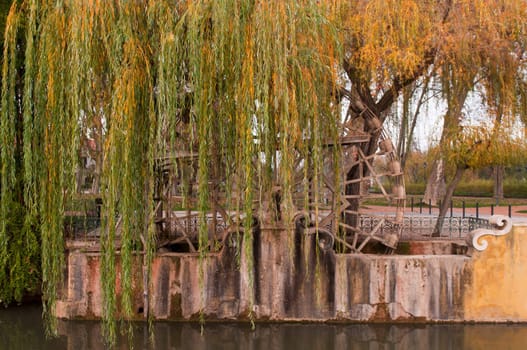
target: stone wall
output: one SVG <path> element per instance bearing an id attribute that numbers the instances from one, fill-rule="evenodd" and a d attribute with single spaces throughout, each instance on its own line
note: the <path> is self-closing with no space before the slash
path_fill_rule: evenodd
<path id="1" fill-rule="evenodd" d="M 227 244 L 220 253 L 208 255 L 201 263 L 197 253 L 159 253 L 154 260 L 152 277 L 153 293 L 150 297 L 150 312 L 158 319 L 189 320 L 197 319 L 202 309 L 206 319 L 222 320 L 227 319 L 247 320 L 251 309 L 256 320 L 297 321 L 443 321 L 447 322 L 470 321 L 527 321 L 527 304 L 523 301 L 527 291 L 527 227 L 516 225 L 508 236 L 490 237 L 488 250 L 474 252 L 472 256 L 447 254 L 439 255 L 391 255 L 337 254 L 332 249 L 326 250 L 317 249 L 316 235 L 299 233 L 291 234 L 282 230 L 259 230 L 254 233 L 253 258 L 249 261 L 242 248 L 238 256 L 236 248 Z M 69 251 L 67 277 L 62 298 L 57 305 L 56 316 L 63 318 L 97 318 L 101 317 L 100 256 L 97 252 L 87 253 L 78 249 Z M 136 318 L 144 318 L 145 309 L 139 260 L 134 285 Z M 424 248 L 420 242 L 418 252 Z"/>

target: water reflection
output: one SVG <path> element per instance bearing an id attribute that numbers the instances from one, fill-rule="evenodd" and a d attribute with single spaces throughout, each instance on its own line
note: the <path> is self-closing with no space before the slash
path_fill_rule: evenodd
<path id="1" fill-rule="evenodd" d="M 238 350 L 310 349 L 375 350 L 380 349 L 487 349 L 491 348 L 524 349 L 527 342 L 527 325 L 410 325 L 306 324 L 258 324 L 255 331 L 251 331 L 247 324 L 227 323 L 206 323 L 202 336 L 198 324 L 159 322 L 155 324 L 153 345 L 148 342 L 148 333 L 144 324 L 138 323 L 134 325 L 135 333 L 132 341 L 134 349 L 189 349 L 206 350 L 213 349 Z M 96 322 L 74 321 L 60 322 L 60 338 L 51 340 L 45 340 L 40 316 L 41 310 L 39 306 L 26 306 L 0 310 L 0 349 L 67 349 L 72 350 L 107 349 L 101 337 L 100 323 Z M 118 349 L 128 349 L 130 345 L 126 336 L 120 336 Z"/>
<path id="2" fill-rule="evenodd" d="M 4 350 L 46 349 L 67 349 L 67 338 L 62 338 L 47 340 L 45 336 L 42 320 L 42 309 L 40 305 L 26 305 L 19 307 L 15 306 L 5 309 L 0 305 L 0 349 Z"/>

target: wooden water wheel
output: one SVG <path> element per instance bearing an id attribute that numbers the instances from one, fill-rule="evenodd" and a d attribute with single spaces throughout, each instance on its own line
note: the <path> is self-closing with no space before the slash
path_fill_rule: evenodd
<path id="1" fill-rule="evenodd" d="M 392 143 L 380 127 L 369 134 L 349 128 L 346 121 L 343 125 L 339 144 L 327 143 L 323 155 L 323 166 L 318 176 L 318 184 L 314 183 L 314 171 L 303 169 L 301 165 L 297 170 L 295 204 L 299 210 L 303 210 L 309 217 L 310 227 L 317 227 L 332 234 L 338 251 L 355 253 L 364 252 L 375 252 L 379 253 L 392 252 L 396 247 L 402 230 L 405 201 L 405 191 L 403 174 Z M 372 143 L 376 142 L 377 150 L 374 154 L 365 153 Z M 376 121 L 365 120 L 371 124 Z M 304 164 L 300 159 L 297 164 Z M 335 161 L 340 157 L 340 162 Z"/>
<path id="2" fill-rule="evenodd" d="M 309 232 L 323 234 L 323 249 L 329 249 L 328 242 L 340 252 L 387 252 L 395 250 L 402 229 L 405 198 L 403 175 L 392 143 L 380 127 L 380 123 L 370 115 L 359 121 L 344 121 L 341 126 L 340 137 L 337 142 L 326 142 L 319 156 L 322 162 L 317 172 L 308 165 L 313 161 L 307 160 L 298 152 L 294 166 L 293 203 L 297 211 L 296 218 L 301 218 Z M 158 159 L 157 220 L 159 245 L 175 247 L 176 251 L 198 251 L 198 230 L 202 223 L 198 209 L 197 152 L 181 152 L 173 152 L 171 157 Z M 226 174 L 226 165 L 219 161 L 215 166 L 211 166 L 208 197 L 210 203 L 206 218 L 210 250 L 214 250 L 222 245 L 223 238 L 233 232 L 241 231 L 244 219 L 232 203 L 232 198 L 239 198 L 243 179 L 236 179 L 236 173 Z M 282 221 L 287 219 L 283 213 L 280 186 L 272 186 L 271 193 L 260 197 L 266 200 L 253 202 L 253 211 L 259 215 L 258 221 L 268 227 L 289 227 Z M 361 130 L 360 125 L 369 126 L 372 131 L 366 132 Z M 260 185 L 253 183 L 254 193 L 258 192 Z M 372 143 L 376 147 L 376 152 L 371 152 Z M 231 176 L 231 183 L 227 185 L 227 176 Z M 371 205 L 376 205 L 377 210 L 371 210 Z M 259 160 L 254 159 L 256 169 Z"/>

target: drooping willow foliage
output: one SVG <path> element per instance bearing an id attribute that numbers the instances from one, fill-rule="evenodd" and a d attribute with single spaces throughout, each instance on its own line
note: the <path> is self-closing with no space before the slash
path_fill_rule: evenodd
<path id="1" fill-rule="evenodd" d="M 130 1 L 27 0 L 13 5 L 7 22 L 3 69 L 1 132 L 2 142 L 1 173 L 0 286 L 13 278 L 4 274 L 27 276 L 22 264 L 9 267 L 8 257 L 15 251 L 23 256 L 42 256 L 42 288 L 47 315 L 54 308 L 64 265 L 63 223 L 65 208 L 72 202 L 75 192 L 75 177 L 82 140 L 88 137 L 95 138 L 103 150 L 100 194 L 103 199 L 103 229 L 101 234 L 104 317 L 109 323 L 119 312 L 124 318 L 132 315 L 131 292 L 135 250 L 142 251 L 144 272 L 148 275 L 155 247 L 154 214 L 155 159 L 184 151 L 197 155 L 198 209 L 201 213 L 199 243 L 201 257 L 209 250 L 205 212 L 211 205 L 208 181 L 222 171 L 225 176 L 225 192 L 234 197 L 232 210 L 239 210 L 245 227 L 250 227 L 255 201 L 263 202 L 273 186 L 280 185 L 285 210 L 292 210 L 291 196 L 294 156 L 300 154 L 318 170 L 322 140 L 337 137 L 338 102 L 334 96 L 339 47 L 333 20 L 334 9 L 329 3 L 314 1 L 254 1 L 249 0 L 175 1 L 164 0 Z M 14 242 L 7 219 L 13 215 L 16 205 L 21 206 L 24 228 L 20 232 L 21 242 Z M 245 233 L 244 242 L 250 262 L 252 236 Z M 119 306 L 116 297 L 116 280 L 121 282 L 122 295 Z M 120 259 L 120 270 L 116 270 L 116 259 Z"/>
<path id="2" fill-rule="evenodd" d="M 192 165 L 174 162 L 174 170 L 182 180 L 185 209 L 200 211 L 199 250 L 203 261 L 210 248 L 205 214 L 215 204 L 210 186 L 222 186 L 227 211 L 239 211 L 240 226 L 249 229 L 255 209 L 266 210 L 274 190 L 278 187 L 284 217 L 293 212 L 294 167 L 301 158 L 305 183 L 309 178 L 315 198 L 322 171 L 323 143 L 337 139 L 341 108 L 355 121 L 368 109 L 383 123 L 399 93 L 431 70 L 438 73 L 447 101 L 463 105 L 451 82 L 463 83 L 477 76 L 485 96 L 485 104 L 498 114 L 525 114 L 526 2 L 511 0 L 430 1 L 412 0 L 355 0 L 351 1 L 279 0 L 17 0 L 7 17 L 2 67 L 0 181 L 0 299 L 4 302 L 20 298 L 22 293 L 41 278 L 47 313 L 54 307 L 64 265 L 63 223 L 65 210 L 74 202 L 79 153 L 91 138 L 103 155 L 97 160 L 100 167 L 100 195 L 103 199 L 102 262 L 105 319 L 110 322 L 118 313 L 126 318 L 132 313 L 131 277 L 138 269 L 144 273 L 146 285 L 155 246 L 154 205 L 157 159 L 175 159 L 184 153 L 195 159 Z M 251 261 L 251 234 L 243 234 L 248 265 Z M 376 151 L 378 138 L 374 137 L 363 151 L 369 155 Z M 374 134 L 377 127 L 358 122 L 366 131 Z M 116 297 L 116 280 L 122 285 L 119 303 Z M 346 106 L 338 106 L 341 98 L 348 99 Z M 213 179 L 221 179 L 221 184 L 211 184 Z"/>

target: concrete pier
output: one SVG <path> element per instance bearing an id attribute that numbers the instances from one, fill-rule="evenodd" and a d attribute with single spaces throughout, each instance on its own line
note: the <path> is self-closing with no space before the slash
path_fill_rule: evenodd
<path id="1" fill-rule="evenodd" d="M 256 321 L 276 321 L 437 322 L 527 322 L 527 278 L 527 225 L 515 225 L 509 235 L 485 237 L 489 246 L 483 251 L 469 249 L 470 256 L 459 253 L 464 251 L 451 242 L 408 242 L 404 248 L 405 254 L 385 255 L 355 254 L 338 254 L 332 249 L 318 249 L 317 235 L 273 229 L 263 229 L 253 232 L 253 255 L 250 259 L 245 253 L 245 249 L 226 244 L 219 253 L 209 254 L 201 262 L 198 253 L 158 253 L 154 259 L 149 310 L 156 319 L 169 320 L 196 320 L 201 312 L 207 320 L 248 320 L 251 312 Z M 100 253 L 72 247 L 67 256 L 67 277 L 62 295 L 55 312 L 59 318 L 98 319 L 102 314 L 102 299 L 100 281 Z M 145 311 L 140 260 L 134 281 L 135 318 L 144 318 Z"/>

